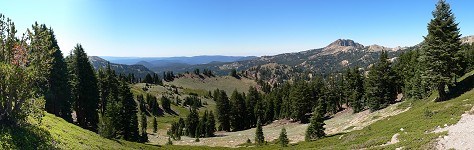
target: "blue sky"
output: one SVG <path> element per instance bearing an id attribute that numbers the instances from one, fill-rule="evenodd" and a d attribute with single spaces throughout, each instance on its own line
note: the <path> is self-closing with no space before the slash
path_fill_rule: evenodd
<path id="1" fill-rule="evenodd" d="M 360 1 L 352 0 L 241 0 L 88 0 L 5 0 L 0 2 L 0 12 L 13 20 L 17 26 L 19 33 L 23 32 L 35 22 L 44 23 L 53 28 L 63 53 L 67 54 L 73 48 L 76 43 L 81 43 L 89 55 L 110 56 L 166 57 L 173 56 L 218 55 L 237 55 L 241 56 L 254 55 L 258 56 L 300 51 L 324 47 L 338 38 L 351 39 L 364 45 L 377 44 L 390 47 L 401 46 L 411 46 L 421 42 L 427 33 L 426 28 L 427 24 L 432 17 L 431 13 L 435 7 L 436 0 L 364 0 Z M 474 1 L 466 0 L 448 0 L 456 17 L 463 35 L 474 35 Z"/>

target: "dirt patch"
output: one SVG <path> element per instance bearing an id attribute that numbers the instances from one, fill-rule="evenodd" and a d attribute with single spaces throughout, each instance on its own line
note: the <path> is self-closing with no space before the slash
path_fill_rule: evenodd
<path id="1" fill-rule="evenodd" d="M 437 145 L 437 149 L 452 149 L 450 148 L 459 149 L 473 149 L 474 147 L 474 142 L 472 142 L 472 139 L 474 139 L 474 115 L 470 112 L 474 111 L 474 106 L 471 110 L 464 113 L 458 123 L 455 124 L 450 126 L 444 125 L 447 126 L 443 128 L 439 128 L 434 131 L 436 133 L 441 132 L 448 131 L 448 135 L 443 137 L 439 137 Z"/>
<path id="2" fill-rule="evenodd" d="M 330 119 L 325 121 L 326 127 L 325 133 L 329 135 L 344 132 L 349 132 L 355 130 L 359 130 L 379 120 L 392 116 L 397 115 L 410 109 L 411 108 L 401 109 L 397 109 L 397 106 L 404 102 L 401 102 L 390 106 L 384 109 L 371 113 L 367 110 L 362 112 L 353 114 L 351 109 L 347 109 L 336 114 Z M 173 144 L 178 145 L 203 145 L 212 146 L 235 147 L 240 144 L 244 143 L 249 139 L 254 143 L 255 128 L 236 132 L 216 132 L 217 137 L 207 138 L 200 138 L 200 142 L 195 142 L 195 139 L 183 136 L 181 141 L 173 141 Z M 266 141 L 272 141 L 277 139 L 282 128 L 285 127 L 287 131 L 287 135 L 291 143 L 294 143 L 304 141 L 305 132 L 307 128 L 308 124 L 301 124 L 289 121 L 290 120 L 281 120 L 275 121 L 263 127 L 264 136 Z M 166 131 L 163 131 L 149 136 L 150 142 L 152 144 L 165 144 L 167 141 Z M 389 142 L 392 143 L 396 143 L 398 139 L 396 135 L 395 140 Z"/>
<path id="3" fill-rule="evenodd" d="M 410 109 L 410 107 L 403 109 L 397 109 L 397 106 L 402 103 L 398 103 L 381 110 L 370 113 L 370 111 L 368 110 L 358 113 L 353 114 L 351 109 L 347 109 L 338 113 L 332 118 L 326 121 L 326 134 L 334 134 L 342 132 L 349 132 L 355 130 L 359 130 L 375 122 L 388 117 L 397 115 Z"/>

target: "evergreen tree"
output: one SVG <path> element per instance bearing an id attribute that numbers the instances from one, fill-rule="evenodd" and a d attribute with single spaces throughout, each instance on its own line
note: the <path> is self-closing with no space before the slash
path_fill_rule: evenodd
<path id="1" fill-rule="evenodd" d="M 246 118 L 246 113 L 247 115 L 244 97 L 235 89 L 232 94 L 230 100 L 231 109 L 230 118 L 230 124 L 233 131 L 239 131 L 247 128 L 243 122 L 245 122 Z"/>
<path id="2" fill-rule="evenodd" d="M 157 100 L 157 99 L 154 95 L 147 93 L 146 98 L 145 96 L 146 100 L 147 104 L 148 104 L 148 108 L 151 112 L 153 115 L 157 115 L 158 114 L 158 110 L 159 106 Z"/>
<path id="3" fill-rule="evenodd" d="M 256 125 L 257 116 L 261 116 L 258 114 L 256 114 L 256 110 L 257 112 L 261 112 L 261 109 L 259 108 L 256 109 L 256 107 L 260 98 L 260 96 L 258 92 L 255 87 L 251 86 L 252 87 L 249 87 L 248 93 L 246 97 L 246 101 L 247 113 L 248 128 L 253 127 Z M 262 113 L 262 117 L 263 119 L 263 115 Z"/>
<path id="4" fill-rule="evenodd" d="M 200 75 L 200 70 L 199 69 L 195 69 L 194 72 L 195 73 L 193 74 Z"/>
<path id="5" fill-rule="evenodd" d="M 161 97 L 161 102 L 162 108 L 166 111 L 170 111 L 171 109 L 170 104 L 171 106 L 171 101 L 169 100 L 170 99 L 164 96 Z"/>
<path id="6" fill-rule="evenodd" d="M 281 147 L 287 147 L 287 146 L 289 142 L 289 138 L 288 140 L 286 129 L 283 127 L 281 130 L 278 140 L 280 144 Z"/>
<path id="7" fill-rule="evenodd" d="M 139 135 L 138 126 L 137 109 L 137 105 L 135 101 L 128 85 L 125 81 L 120 81 L 119 93 L 119 100 L 121 101 L 122 105 L 120 121 L 120 129 L 122 137 L 126 140 L 131 141 L 139 141 L 140 136 Z"/>
<path id="8" fill-rule="evenodd" d="M 98 84 L 99 88 L 100 96 L 99 110 L 102 115 L 106 112 L 108 96 L 113 96 L 113 99 L 118 99 L 118 80 L 116 75 L 114 71 L 110 68 L 110 64 L 109 63 L 104 71 L 101 67 L 98 71 Z"/>
<path id="9" fill-rule="evenodd" d="M 291 118 L 300 121 L 303 123 L 305 123 L 309 121 L 305 115 L 306 113 L 311 112 L 311 94 L 310 92 L 309 87 L 305 81 L 298 81 L 294 84 L 296 85 L 291 89 L 289 97 L 291 102 Z"/>
<path id="10" fill-rule="evenodd" d="M 93 131 L 97 131 L 98 117 L 98 113 L 97 113 L 99 98 L 99 94 L 97 82 L 98 82 L 92 66 L 84 50 L 80 44 L 77 44 L 73 50 L 73 54 L 70 57 L 69 65 L 70 74 L 72 77 L 72 81 L 73 100 L 75 105 L 74 108 L 76 112 L 77 120 L 80 126 L 86 129 Z"/>
<path id="11" fill-rule="evenodd" d="M 207 130 L 207 125 L 206 127 L 208 120 L 207 121 L 208 117 L 208 111 L 206 110 L 201 118 L 199 122 L 198 128 L 196 132 L 198 132 L 197 137 L 208 137 L 206 136 L 207 134 L 206 135 Z"/>
<path id="12" fill-rule="evenodd" d="M 362 102 L 363 92 L 363 77 L 357 68 L 356 66 L 355 68 L 351 69 L 349 69 L 347 75 L 346 74 L 347 81 L 346 88 L 348 99 L 350 105 L 353 109 L 354 114 L 363 110 L 365 105 L 363 101 Z"/>
<path id="13" fill-rule="evenodd" d="M 239 77 L 237 74 L 237 73 L 236 69 L 232 69 L 230 73 L 229 74 L 229 75 L 238 79 Z"/>
<path id="14" fill-rule="evenodd" d="M 419 60 L 420 56 L 420 50 L 417 48 L 407 52 L 400 55 L 398 61 L 393 68 L 397 74 L 400 78 L 401 84 L 400 83 L 402 93 L 404 98 L 420 99 L 426 96 L 428 91 L 428 87 L 421 77 L 422 71 L 421 64 Z"/>
<path id="15" fill-rule="evenodd" d="M 153 84 L 154 83 L 153 80 L 152 76 L 149 74 L 147 74 L 143 80 L 142 82 L 144 83 Z"/>
<path id="16" fill-rule="evenodd" d="M 186 119 L 186 125 L 187 135 L 194 138 L 194 137 L 198 136 L 196 134 L 196 130 L 198 126 L 199 122 L 199 116 L 196 109 L 191 108 L 190 111 L 190 115 L 189 113 Z"/>
<path id="17" fill-rule="evenodd" d="M 144 142 L 142 143 L 148 142 L 147 129 L 147 121 L 146 114 L 143 112 L 141 112 L 141 137 L 140 142 Z"/>
<path id="18" fill-rule="evenodd" d="M 422 46 L 422 54 L 421 59 L 424 65 L 423 78 L 436 87 L 439 95 L 436 101 L 443 101 L 447 99 L 447 95 L 444 87 L 454 83 L 456 78 L 462 73 L 461 63 L 462 59 L 461 60 L 460 45 L 461 45 L 460 38 L 461 35 L 458 27 L 458 23 L 455 22 L 455 17 L 451 10 L 450 5 L 445 2 L 445 0 L 439 0 L 436 6 L 436 10 L 432 11 L 433 18 L 428 25 L 428 35 L 424 38 L 425 40 Z"/>
<path id="19" fill-rule="evenodd" d="M 115 138 L 116 135 L 114 134 L 116 133 L 114 125 L 110 117 L 109 117 L 104 114 L 99 114 L 99 118 L 98 133 L 101 136 L 109 139 L 114 138 Z"/>
<path id="20" fill-rule="evenodd" d="M 71 88 L 69 84 L 69 77 L 68 73 L 67 66 L 62 53 L 58 45 L 54 32 L 51 28 L 47 30 L 46 25 L 42 24 L 39 28 L 36 23 L 36 27 L 32 29 L 36 29 L 34 33 L 47 32 L 49 36 L 47 36 L 50 43 L 49 50 L 53 52 L 52 55 L 52 60 L 51 69 L 48 75 L 46 80 L 48 81 L 47 85 L 48 89 L 46 91 L 45 98 L 46 102 L 45 107 L 46 111 L 62 118 L 69 122 L 72 122 L 71 112 L 72 98 L 71 92 Z"/>
<path id="21" fill-rule="evenodd" d="M 259 117 L 257 120 L 256 128 L 255 139 L 255 143 L 258 145 L 263 145 L 265 141 L 264 138 L 262 127 L 262 125 Z"/>
<path id="22" fill-rule="evenodd" d="M 0 88 L 0 124 L 14 124 L 26 121 L 27 116 L 31 116 L 36 120 L 40 120 L 43 114 L 44 102 L 42 98 L 45 89 L 43 84 L 47 82 L 48 74 L 51 69 L 51 63 L 53 63 L 53 59 L 51 56 L 51 50 L 47 49 L 52 46 L 47 31 L 43 31 L 36 33 L 29 32 L 20 39 L 16 35 L 17 31 L 13 22 L 0 13 Z"/>
<path id="23" fill-rule="evenodd" d="M 317 107 L 313 113 L 310 124 L 307 129 L 306 132 L 305 137 L 305 141 L 310 141 L 314 140 L 319 139 L 325 136 L 325 134 L 324 129 L 325 131 L 324 125 L 325 125 L 324 121 L 324 117 L 323 112 L 322 112 L 320 107 Z"/>
<path id="24" fill-rule="evenodd" d="M 273 102 L 275 98 L 274 98 L 273 94 L 268 94 L 264 97 L 265 107 L 264 120 L 262 121 L 266 124 L 267 123 L 271 123 L 274 119 L 274 102 Z"/>
<path id="25" fill-rule="evenodd" d="M 106 100 L 108 103 L 105 113 L 100 113 L 99 127 L 98 132 L 101 136 L 108 138 L 116 138 L 120 136 L 121 135 L 118 134 L 123 133 L 122 130 L 123 129 L 120 123 L 122 105 L 118 98 L 112 95 L 114 94 L 110 93 Z"/>
<path id="26" fill-rule="evenodd" d="M 153 118 L 153 125 L 152 123 L 153 127 L 153 133 L 156 133 L 157 131 L 157 121 L 155 115 Z"/>
<path id="27" fill-rule="evenodd" d="M 146 112 L 146 109 L 145 102 L 144 98 L 142 94 L 138 94 L 136 97 L 137 100 L 139 104 L 139 111 L 142 112 Z"/>
<path id="28" fill-rule="evenodd" d="M 394 103 L 397 94 L 396 91 L 394 79 L 395 79 L 395 74 L 391 68 L 390 63 L 388 61 L 388 57 L 386 52 L 382 52 L 378 62 L 371 67 L 365 82 L 365 98 L 371 111 L 379 110 L 388 106 L 389 104 Z"/>
<path id="29" fill-rule="evenodd" d="M 213 98 L 216 103 L 216 109 L 218 120 L 220 124 L 220 128 L 225 131 L 230 131 L 230 112 L 231 108 L 230 107 L 229 100 L 225 91 L 217 89 L 214 92 L 214 98 Z"/>
<path id="30" fill-rule="evenodd" d="M 290 118 L 291 113 L 292 111 L 290 98 L 289 95 L 291 94 L 289 94 L 292 88 L 292 86 L 289 82 L 285 82 L 279 91 L 280 95 L 282 99 L 282 100 L 280 108 L 280 118 Z"/>
<path id="31" fill-rule="evenodd" d="M 212 111 L 211 111 L 207 114 L 208 120 L 207 118 L 206 131 L 206 137 L 213 137 L 214 135 L 215 130 L 216 132 L 215 127 L 215 120 L 214 115 Z"/>

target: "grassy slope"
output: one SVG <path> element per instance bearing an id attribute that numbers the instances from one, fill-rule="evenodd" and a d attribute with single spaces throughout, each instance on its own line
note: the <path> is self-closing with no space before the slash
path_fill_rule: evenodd
<path id="1" fill-rule="evenodd" d="M 226 91 L 229 97 L 232 92 L 236 89 L 240 92 L 247 92 L 250 86 L 254 86 L 255 87 L 257 85 L 255 81 L 248 79 L 245 78 L 239 79 L 229 76 L 218 76 L 220 77 L 207 78 L 203 79 L 197 78 L 178 78 L 176 79 L 172 82 L 168 82 L 165 84 L 174 85 L 178 87 L 182 87 L 185 89 L 193 90 L 200 89 L 206 91 L 213 91 L 218 88 L 219 89 Z"/>

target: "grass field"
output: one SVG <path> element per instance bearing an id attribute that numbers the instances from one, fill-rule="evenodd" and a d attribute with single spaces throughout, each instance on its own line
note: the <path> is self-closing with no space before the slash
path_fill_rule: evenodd
<path id="1" fill-rule="evenodd" d="M 178 87 L 182 87 L 185 89 L 196 90 L 213 91 L 216 89 L 225 90 L 227 94 L 230 98 L 231 93 L 236 89 L 240 92 L 248 92 L 248 90 L 250 86 L 254 86 L 255 87 L 257 85 L 255 81 L 245 78 L 237 79 L 233 77 L 229 76 L 219 76 L 221 77 L 206 78 L 190 77 L 178 78 L 171 82 L 165 82 L 165 84 L 170 85 L 174 85 Z"/>

